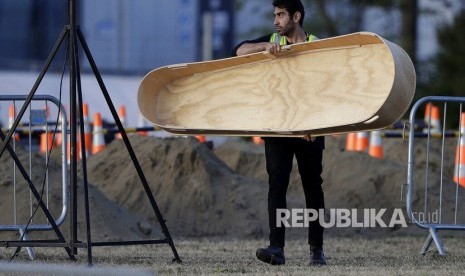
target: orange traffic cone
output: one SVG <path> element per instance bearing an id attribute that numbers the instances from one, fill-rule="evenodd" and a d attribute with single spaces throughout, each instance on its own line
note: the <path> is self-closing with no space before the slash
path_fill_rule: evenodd
<path id="1" fill-rule="evenodd" d="M 425 105 L 425 110 L 424 121 L 427 125 L 429 122 L 429 115 L 430 117 L 432 107 L 434 106 L 433 103 L 429 102 Z"/>
<path id="2" fill-rule="evenodd" d="M 355 132 L 351 132 L 346 135 L 346 145 L 345 150 L 348 151 L 356 151 L 356 147 L 357 135 Z"/>
<path id="3" fill-rule="evenodd" d="M 252 139 L 253 143 L 257 145 L 262 145 L 264 143 L 263 139 L 260 138 L 262 137 L 257 136 L 253 136 Z"/>
<path id="4" fill-rule="evenodd" d="M 381 131 L 372 131 L 370 136 L 369 155 L 376 158 L 383 159 L 383 150 L 381 136 Z"/>
<path id="5" fill-rule="evenodd" d="M 53 149 L 56 145 L 56 143 L 53 143 L 53 138 L 54 140 L 53 133 L 49 132 L 45 132 L 40 134 L 40 149 L 39 147 L 40 152 L 44 154 L 48 152 Z"/>
<path id="6" fill-rule="evenodd" d="M 43 128 L 47 131 L 45 132 L 40 134 L 39 143 L 39 152 L 44 154 L 50 151 L 52 148 L 53 133 L 49 133 L 46 127 Z M 48 118 L 50 113 L 48 106 L 46 108 L 46 118 Z"/>
<path id="7" fill-rule="evenodd" d="M 47 133 L 41 133 L 40 136 L 40 147 L 39 149 L 40 153 L 45 153 L 51 150 L 51 142 L 53 138 L 53 133 L 45 132 Z M 48 148 L 47 146 L 48 144 Z"/>
<path id="8" fill-rule="evenodd" d="M 83 116 L 84 132 L 85 152 L 87 158 L 91 153 L 92 151 L 92 136 L 90 124 L 89 119 L 89 108 L 87 103 L 83 103 Z"/>
<path id="9" fill-rule="evenodd" d="M 357 132 L 356 143 L 356 151 L 365 151 L 368 147 L 368 136 L 367 132 Z"/>
<path id="10" fill-rule="evenodd" d="M 461 117 L 460 138 L 457 145 L 455 161 L 455 166 L 453 180 L 454 182 L 459 184 L 463 187 L 465 187 L 465 113 L 461 113 Z"/>
<path id="11" fill-rule="evenodd" d="M 139 113 L 138 122 L 138 127 L 146 127 L 146 121 L 144 117 L 143 117 L 141 113 Z M 148 131 L 139 131 L 137 132 L 139 135 L 146 136 L 148 135 Z"/>
<path id="12" fill-rule="evenodd" d="M 95 154 L 105 149 L 105 141 L 103 131 L 103 126 L 102 122 L 101 115 L 100 113 L 95 113 L 94 116 L 93 137 L 92 155 L 93 154 Z"/>
<path id="13" fill-rule="evenodd" d="M 434 133 L 441 133 L 440 113 L 440 110 L 438 106 L 433 106 L 431 112 L 431 131 Z"/>
<path id="14" fill-rule="evenodd" d="M 126 113 L 126 109 L 124 105 L 123 105 L 119 107 L 119 113 L 118 111 L 119 118 L 122 124 L 123 128 L 126 128 L 127 126 Z M 122 139 L 122 137 L 121 133 L 117 133 L 115 138 L 118 139 Z"/>
<path id="15" fill-rule="evenodd" d="M 9 119 L 8 126 L 11 131 L 11 129 L 14 123 L 16 116 L 16 112 L 14 103 L 9 106 Z M 15 133 L 12 137 L 17 141 L 19 141 L 19 134 Z"/>
<path id="16" fill-rule="evenodd" d="M 195 136 L 198 140 L 200 143 L 205 143 L 206 141 L 206 137 L 203 135 L 199 135 Z"/>
<path id="17" fill-rule="evenodd" d="M 425 116 L 424 121 L 427 126 L 429 125 L 431 135 L 432 134 L 437 134 L 441 133 L 440 112 L 440 111 L 439 107 L 431 103 L 428 103 L 425 108 Z M 427 127 L 425 130 L 424 128 L 424 132 L 428 131 Z"/>

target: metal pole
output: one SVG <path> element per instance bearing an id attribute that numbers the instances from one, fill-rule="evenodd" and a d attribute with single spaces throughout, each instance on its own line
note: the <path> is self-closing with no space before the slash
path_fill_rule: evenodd
<path id="1" fill-rule="evenodd" d="M 87 157 L 86 154 L 85 139 L 84 126 L 83 109 L 83 105 L 82 94 L 80 72 L 79 59 L 78 50 L 75 54 L 76 60 L 77 82 L 77 95 L 78 97 L 80 129 L 80 144 L 82 160 L 82 169 L 83 179 L 84 193 L 84 197 L 86 228 L 86 234 L 88 262 L 88 267 L 92 266 L 92 252 L 91 231 L 90 218 L 89 201 L 88 188 L 87 165 L 86 161 Z M 77 38 L 75 41 L 75 49 L 77 49 Z"/>
<path id="2" fill-rule="evenodd" d="M 70 192 L 71 197 L 70 212 L 70 244 L 73 254 L 77 254 L 77 249 L 74 244 L 77 242 L 77 169 L 77 152 L 76 147 L 77 135 L 76 100 L 76 66 L 75 53 L 76 49 L 75 36 L 75 1 L 69 0 L 69 19 L 70 23 L 68 27 L 69 29 L 69 40 L 70 76 L 70 131 L 71 129 L 70 138 Z"/>

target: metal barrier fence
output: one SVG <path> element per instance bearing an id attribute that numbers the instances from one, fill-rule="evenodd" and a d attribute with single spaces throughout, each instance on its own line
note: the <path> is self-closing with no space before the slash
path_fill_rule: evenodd
<path id="1" fill-rule="evenodd" d="M 68 192 L 67 136 L 67 118 L 65 110 L 57 98 L 47 95 L 35 95 L 31 102 L 12 138 L 11 145 L 15 152 L 20 157 L 23 167 L 29 170 L 28 173 L 37 189 L 42 192 L 42 199 L 51 213 L 56 215 L 55 221 L 58 226 L 62 224 L 66 217 L 69 197 Z M 37 203 L 25 182 L 17 171 L 17 166 L 6 151 L 2 157 L 6 166 L 11 165 L 12 175 L 1 175 L 0 193 L 4 194 L 11 194 L 12 201 L 10 206 L 3 205 L 5 209 L 14 211 L 7 213 L 3 210 L 0 222 L 0 231 L 17 231 L 23 240 L 28 240 L 27 232 L 34 231 L 50 231 L 52 227 L 45 217 L 39 215 L 35 216 L 34 213 Z M 9 109 L 9 120 L 8 127 L 3 126 L 2 129 L 9 129 L 16 118 L 16 110 L 20 109 L 27 97 L 26 95 L 0 95 L 0 107 Z M 48 162 L 50 158 L 50 148 L 56 141 L 60 137 L 61 149 L 61 169 L 54 165 L 53 175 L 50 175 L 51 167 Z M 37 147 L 38 143 L 31 140 L 41 138 L 41 143 L 45 150 Z M 34 259 L 34 252 L 28 247 L 29 258 Z M 61 210 L 57 207 L 49 209 L 53 206 L 61 205 Z M 44 162 L 37 161 L 42 158 Z M 47 121 L 49 117 L 52 121 Z M 39 150 L 43 153 L 38 154 Z M 55 193 L 51 194 L 52 189 Z M 59 194 L 61 188 L 61 197 Z"/>
<path id="2" fill-rule="evenodd" d="M 419 110 L 425 110 L 425 123 L 429 127 L 425 129 L 426 139 L 416 140 L 415 129 L 410 127 L 409 136 L 407 186 L 406 210 L 411 222 L 420 228 L 428 230 L 429 234 L 420 252 L 422 255 L 427 252 L 433 241 L 441 255 L 446 255 L 437 231 L 444 230 L 465 230 L 465 163 L 465 115 L 462 110 L 465 102 L 465 97 L 449 97 L 429 96 L 421 99 L 412 107 L 409 124 L 414 125 Z M 458 126 L 458 135 L 450 136 L 445 130 L 446 122 L 455 121 Z"/>

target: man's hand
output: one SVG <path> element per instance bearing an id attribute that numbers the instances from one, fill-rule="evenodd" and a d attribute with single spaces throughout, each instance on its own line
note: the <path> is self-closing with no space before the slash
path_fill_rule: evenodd
<path id="1" fill-rule="evenodd" d="M 304 139 L 304 140 L 314 142 L 316 139 L 316 137 L 311 137 L 311 136 L 310 134 L 307 134 L 301 138 Z"/>
<path id="2" fill-rule="evenodd" d="M 281 45 L 278 43 L 273 43 L 271 42 L 267 44 L 266 43 L 265 50 L 271 54 L 275 54 L 274 55 L 280 52 L 281 50 Z"/>

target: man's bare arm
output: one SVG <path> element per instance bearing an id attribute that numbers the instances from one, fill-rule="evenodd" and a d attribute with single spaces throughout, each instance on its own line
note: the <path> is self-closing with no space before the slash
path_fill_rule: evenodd
<path id="1" fill-rule="evenodd" d="M 245 43 L 238 48 L 236 52 L 237 56 L 239 56 L 254 53 L 263 51 L 267 51 L 272 54 L 276 54 L 280 51 L 281 47 L 278 43 L 265 42 L 261 42 L 259 43 Z"/>

